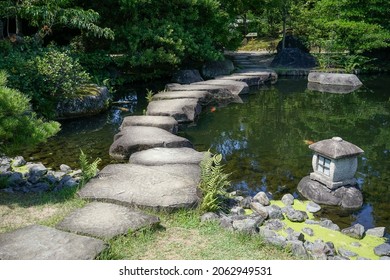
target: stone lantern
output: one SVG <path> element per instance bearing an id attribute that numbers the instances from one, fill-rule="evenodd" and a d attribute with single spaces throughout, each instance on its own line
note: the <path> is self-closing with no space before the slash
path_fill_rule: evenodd
<path id="1" fill-rule="evenodd" d="M 342 186 L 351 185 L 356 185 L 356 179 L 354 178 L 357 168 L 357 156 L 363 153 L 364 151 L 352 143 L 346 141 L 339 137 L 334 137 L 331 139 L 324 140 L 314 143 L 308 147 L 314 151 L 314 154 L 312 160 L 312 166 L 314 171 L 310 175 L 310 179 L 318 181 L 322 183 L 332 190 Z"/>
<path id="2" fill-rule="evenodd" d="M 338 205 L 350 209 L 360 208 L 363 203 L 363 197 L 361 192 L 358 188 L 354 176 L 357 169 L 357 157 L 365 151 L 355 145 L 346 141 L 339 137 L 333 137 L 332 139 L 328 139 L 317 142 L 308 147 L 315 152 L 312 159 L 313 172 L 308 176 L 302 178 L 298 185 L 298 191 L 305 197 L 319 204 L 332 205 Z"/>

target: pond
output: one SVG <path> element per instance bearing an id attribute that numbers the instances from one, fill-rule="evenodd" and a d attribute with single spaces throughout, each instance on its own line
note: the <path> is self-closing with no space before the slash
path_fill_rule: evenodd
<path id="1" fill-rule="evenodd" d="M 298 198 L 296 187 L 301 178 L 308 175 L 312 171 L 311 162 L 312 152 L 307 146 L 313 142 L 338 136 L 362 148 L 365 152 L 359 159 L 359 166 L 356 176 L 363 191 L 365 200 L 363 208 L 357 211 L 342 211 L 337 207 L 325 207 L 321 214 L 333 220 L 342 228 L 358 222 L 369 228 L 376 226 L 383 226 L 390 230 L 390 95 L 388 91 L 390 87 L 390 75 L 361 76 L 364 86 L 350 94 L 333 94 L 316 92 L 307 90 L 307 80 L 303 78 L 280 78 L 277 84 L 252 91 L 250 95 L 243 98 L 243 104 L 232 104 L 222 107 L 205 107 L 197 123 L 190 125 L 181 130 L 180 135 L 189 139 L 195 146 L 197 150 L 209 150 L 222 154 L 226 162 L 226 171 L 231 172 L 232 187 L 255 193 L 261 190 L 267 192 L 276 199 L 280 199 L 283 194 L 291 193 Z M 105 114 L 84 120 L 65 122 L 61 133 L 34 151 L 25 151 L 23 155 L 28 159 L 41 161 L 56 168 L 62 162 L 77 168 L 77 160 L 80 153 L 80 148 L 92 158 L 101 157 L 105 165 L 111 162 L 108 156 L 108 149 L 124 115 L 141 114 L 146 105 L 143 95 L 132 92 L 121 99 L 121 103 Z"/>

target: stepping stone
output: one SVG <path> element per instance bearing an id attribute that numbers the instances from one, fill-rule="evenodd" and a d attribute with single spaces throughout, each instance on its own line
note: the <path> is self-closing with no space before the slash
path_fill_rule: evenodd
<path id="1" fill-rule="evenodd" d="M 187 85 L 175 84 L 167 84 L 166 86 L 166 90 L 171 91 L 206 91 L 210 93 L 211 97 L 212 100 L 218 102 L 223 101 L 234 102 L 238 100 L 239 102 L 240 98 L 237 95 L 233 94 L 227 87 L 219 85 L 201 84 L 191 84 Z"/>
<path id="2" fill-rule="evenodd" d="M 174 118 L 167 116 L 147 116 L 141 115 L 143 116 L 129 116 L 124 118 L 122 123 L 120 127 L 120 131 L 121 130 L 126 127 L 133 126 L 139 126 L 156 127 L 161 128 L 171 133 L 176 134 L 177 134 L 178 130 L 178 123 Z"/>
<path id="3" fill-rule="evenodd" d="M 135 153 L 131 155 L 129 162 L 133 164 L 147 165 L 156 166 L 154 165 L 177 164 L 192 164 L 199 165 L 203 159 L 206 153 L 197 151 L 191 148 L 154 148 L 151 149 Z"/>
<path id="4" fill-rule="evenodd" d="M 226 80 L 216 79 L 212 79 L 214 80 L 209 80 L 201 82 L 193 83 L 190 85 L 204 85 L 221 86 L 227 89 L 234 95 L 248 94 L 249 92 L 249 87 L 247 83 L 240 81 Z"/>
<path id="5" fill-rule="evenodd" d="M 223 80 L 230 80 L 241 81 L 246 83 L 250 86 L 257 86 L 262 85 L 265 83 L 269 82 L 272 84 L 276 83 L 277 79 L 277 75 L 275 71 L 259 71 L 261 72 L 256 72 L 236 73 L 229 76 L 224 76 L 218 77 L 218 79 Z"/>
<path id="6" fill-rule="evenodd" d="M 163 100 L 153 101 L 148 104 L 147 108 L 146 115 L 151 116 L 170 116 L 177 120 L 178 124 L 179 123 L 193 122 L 197 117 L 200 113 L 202 108 L 198 101 L 199 100 L 186 98 L 187 99 L 179 99 Z"/>
<path id="7" fill-rule="evenodd" d="M 69 233 L 52 228 L 38 225 L 31 225 L 12 232 L 5 233 L 0 235 L 0 259 L 3 260 L 91 260 L 96 258 L 96 256 L 106 248 L 106 244 L 101 240 L 89 237 Z"/>
<path id="8" fill-rule="evenodd" d="M 111 157 L 117 160 L 128 160 L 131 154 L 140 151 L 150 149 L 150 148 L 161 147 L 175 148 L 180 147 L 187 147 L 191 148 L 193 147 L 192 143 L 188 140 L 182 137 L 177 136 L 163 129 L 154 127 L 130 126 L 122 129 L 122 131 L 115 135 L 113 144 L 110 146 L 109 153 Z"/>
<path id="9" fill-rule="evenodd" d="M 182 208 L 191 208 L 196 206 L 200 199 L 197 194 L 197 189 L 200 179 L 200 167 L 195 165 L 177 165 L 147 166 L 131 164 L 113 164 L 105 167 L 100 171 L 99 175 L 88 182 L 78 193 L 81 198 L 91 200 L 108 202 L 132 207 L 149 208 L 160 210 L 172 210 Z"/>
<path id="10" fill-rule="evenodd" d="M 211 97 L 208 91 L 166 91 L 164 92 L 160 92 L 154 95 L 152 100 L 155 101 L 161 100 L 178 99 L 194 99 L 198 100 L 201 104 L 206 104 L 210 102 L 211 101 Z"/>
<path id="11" fill-rule="evenodd" d="M 73 212 L 57 225 L 56 228 L 62 230 L 85 235 L 106 239 L 110 239 L 116 236 L 126 234 L 130 231 L 133 232 L 143 228 L 149 227 L 158 224 L 160 221 L 158 217 L 145 214 L 139 211 L 132 210 L 126 207 L 109 203 L 93 202 Z"/>

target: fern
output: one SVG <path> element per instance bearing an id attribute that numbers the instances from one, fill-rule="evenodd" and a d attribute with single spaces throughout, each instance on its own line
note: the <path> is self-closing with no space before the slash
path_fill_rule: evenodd
<path id="1" fill-rule="evenodd" d="M 223 197 L 227 195 L 226 190 L 230 185 L 229 174 L 224 173 L 223 167 L 224 167 L 221 163 L 223 155 L 219 154 L 212 156 L 210 152 L 207 152 L 204 158 L 200 164 L 201 170 L 201 181 L 199 187 L 201 191 L 203 196 L 202 201 L 199 207 L 201 212 L 216 212 L 222 210 L 223 206 Z"/>
<path id="2" fill-rule="evenodd" d="M 147 89 L 146 98 L 146 99 L 148 102 L 149 104 L 153 99 L 154 92 L 151 90 Z"/>
<path id="3" fill-rule="evenodd" d="M 95 159 L 95 161 L 91 163 L 89 163 L 86 155 L 81 149 L 79 158 L 80 168 L 82 172 L 81 185 L 85 185 L 89 180 L 97 175 L 98 171 L 99 171 L 98 166 L 101 162 L 100 158 Z"/>

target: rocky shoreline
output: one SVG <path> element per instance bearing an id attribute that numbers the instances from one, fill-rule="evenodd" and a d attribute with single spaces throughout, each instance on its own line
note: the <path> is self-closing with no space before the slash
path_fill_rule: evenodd
<path id="1" fill-rule="evenodd" d="M 294 256 L 304 259 L 325 260 L 348 260 L 352 259 L 363 260 L 371 259 L 367 255 L 384 260 L 390 260 L 390 244 L 385 243 L 385 227 L 378 227 L 366 230 L 359 224 L 343 229 L 329 219 L 321 218 L 316 218 L 313 214 L 321 210 L 320 206 L 313 202 L 303 202 L 294 198 L 291 194 L 285 194 L 280 202 L 270 200 L 265 192 L 260 192 L 253 197 L 238 195 L 237 192 L 232 192 L 230 200 L 231 207 L 230 214 L 222 213 L 206 213 L 201 218 L 202 222 L 216 221 L 225 229 L 238 232 L 261 235 L 266 243 L 289 249 Z M 329 233 L 334 242 L 321 235 L 323 231 Z M 343 245 L 338 244 L 338 238 L 343 239 Z M 368 244 L 375 244 L 377 245 L 370 248 Z"/>
<path id="2" fill-rule="evenodd" d="M 82 170 L 73 170 L 68 165 L 62 164 L 59 171 L 52 170 L 46 167 L 41 163 L 27 162 L 21 155 L 13 158 L 4 156 L 0 156 L 0 192 L 13 193 L 40 193 L 50 191 L 58 191 L 67 188 L 72 188 L 78 185 L 81 179 Z"/>

